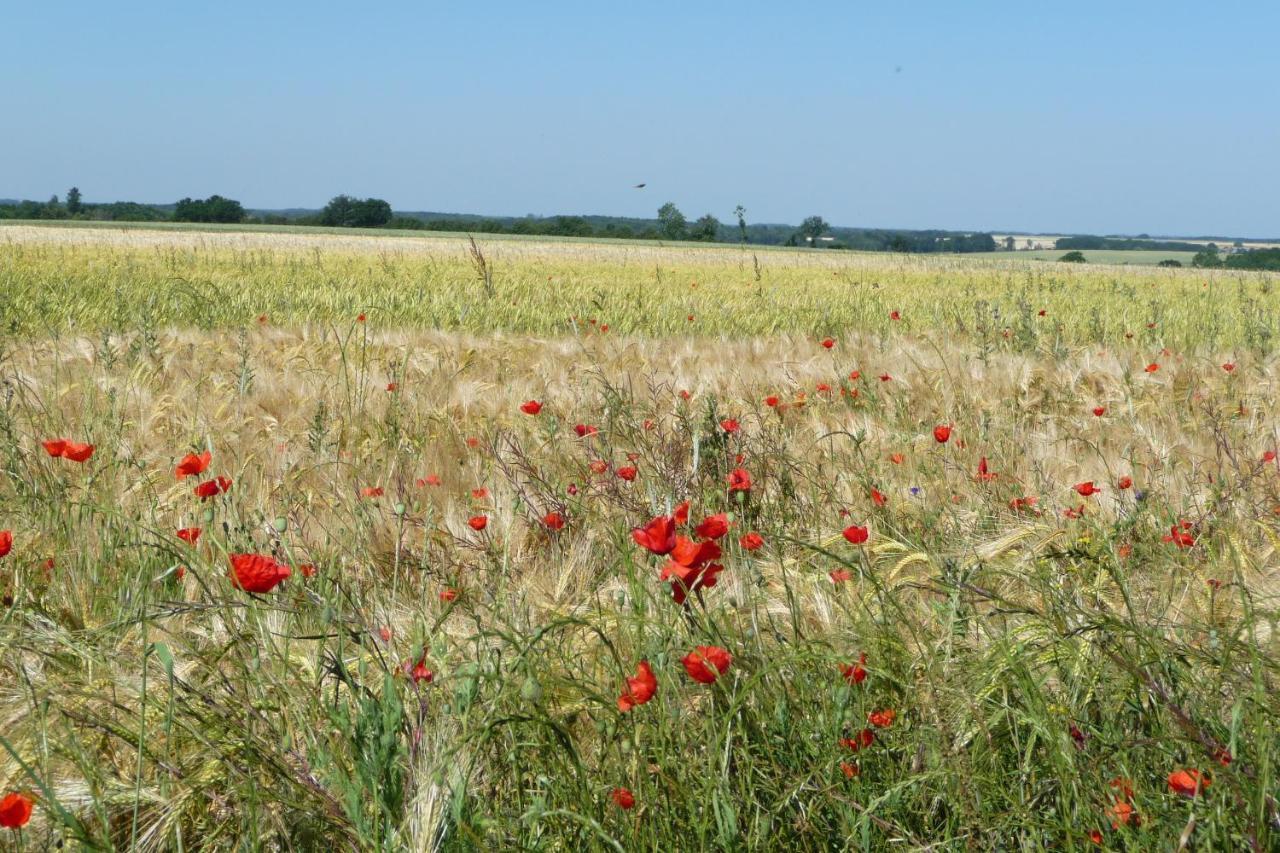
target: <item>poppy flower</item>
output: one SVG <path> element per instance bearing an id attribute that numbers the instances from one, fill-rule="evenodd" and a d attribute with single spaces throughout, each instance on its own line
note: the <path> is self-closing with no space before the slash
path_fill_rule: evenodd
<path id="1" fill-rule="evenodd" d="M 1092 414 L 1096 417 L 1100 417 L 1104 415 L 1106 411 L 1106 408 L 1102 406 L 1097 406 L 1092 409 Z"/>
<path id="2" fill-rule="evenodd" d="M 633 540 L 642 547 L 655 554 L 662 556 L 671 552 L 676 544 L 675 519 L 667 516 L 659 516 L 652 519 L 645 527 L 631 530 Z"/>
<path id="3" fill-rule="evenodd" d="M 888 382 L 892 380 L 892 376 L 886 373 L 882 374 L 878 377 L 881 382 Z"/>
<path id="4" fill-rule="evenodd" d="M 12 829 L 19 829 L 27 824 L 31 818 L 34 802 L 24 794 L 13 791 L 0 800 L 0 827 Z"/>
<path id="5" fill-rule="evenodd" d="M 1085 481 L 1074 486 L 1073 489 L 1079 494 L 1084 497 L 1088 497 L 1100 492 L 1102 490 L 1095 486 L 1093 481 Z"/>
<path id="6" fill-rule="evenodd" d="M 647 660 L 640 660 L 637 666 L 636 675 L 626 679 L 627 687 L 617 700 L 619 711 L 625 714 L 637 706 L 645 704 L 653 698 L 657 690 L 657 683 L 654 675 Z"/>
<path id="7" fill-rule="evenodd" d="M 1124 476 L 1117 481 L 1117 487 L 1121 490 L 1126 490 L 1132 487 L 1133 483 L 1132 478 L 1128 476 Z"/>
<path id="8" fill-rule="evenodd" d="M 661 581 L 670 581 L 673 598 L 677 604 L 683 604 L 689 593 L 715 586 L 723 566 L 713 561 L 719 558 L 722 552 L 719 546 L 712 540 L 697 543 L 683 537 L 677 537 L 677 541 L 660 575 Z"/>
<path id="9" fill-rule="evenodd" d="M 1009 503 L 1010 509 L 1016 511 L 1029 510 L 1033 508 L 1038 501 L 1037 496 L 1026 496 L 1012 499 Z"/>
<path id="10" fill-rule="evenodd" d="M 744 550 L 753 551 L 760 549 L 764 544 L 764 538 L 757 532 L 753 531 L 746 534 L 740 538 L 739 543 Z"/>
<path id="11" fill-rule="evenodd" d="M 421 481 L 423 485 L 430 486 L 439 486 L 443 483 L 439 476 L 440 475 L 432 474 L 426 477 Z"/>
<path id="12" fill-rule="evenodd" d="M 904 460 L 904 455 L 900 453 L 894 453 L 889 456 L 891 462 L 896 465 L 901 464 Z"/>
<path id="13" fill-rule="evenodd" d="M 361 497 L 367 499 L 375 499 L 384 495 L 384 488 L 379 486 L 380 487 L 363 487 L 360 491 Z"/>
<path id="14" fill-rule="evenodd" d="M 861 545 L 868 541 L 869 535 L 868 527 L 852 525 L 844 529 L 843 534 L 844 538 L 852 544 L 857 545 Z"/>
<path id="15" fill-rule="evenodd" d="M 304 578 L 310 578 L 314 576 L 317 570 L 314 564 L 306 563 L 308 564 L 302 564 L 297 567 Z"/>
<path id="16" fill-rule="evenodd" d="M 469 448 L 474 449 L 478 448 L 480 444 L 480 440 L 476 437 L 469 437 L 464 441 Z"/>
<path id="17" fill-rule="evenodd" d="M 519 406 L 520 410 L 527 415 L 534 416 L 538 415 L 541 411 L 543 406 L 539 401 L 534 400 L 530 400 L 523 403 Z"/>
<path id="18" fill-rule="evenodd" d="M 356 320 L 358 323 L 363 324 L 366 322 L 366 314 L 361 313 L 357 316 Z"/>
<path id="19" fill-rule="evenodd" d="M 890 312 L 890 320 L 897 321 L 901 320 L 901 316 L 899 310 L 894 310 Z"/>
<path id="20" fill-rule="evenodd" d="M 1112 820 L 1112 829 L 1118 830 L 1123 826 L 1139 826 L 1140 820 L 1133 805 L 1125 800 L 1118 800 L 1106 809 L 1106 813 Z"/>
<path id="21" fill-rule="evenodd" d="M 622 480 L 630 482 L 635 480 L 637 475 L 637 468 L 634 466 L 626 466 L 616 469 L 616 475 Z"/>
<path id="22" fill-rule="evenodd" d="M 189 453 L 181 459 L 175 469 L 176 477 L 178 479 L 201 474 L 206 470 L 211 460 L 211 452 L 207 450 L 200 454 Z"/>
<path id="23" fill-rule="evenodd" d="M 875 506 L 882 507 L 886 505 L 887 501 L 886 496 L 873 486 L 870 491 L 870 497 Z"/>
<path id="24" fill-rule="evenodd" d="M 434 672 L 425 665 L 425 655 L 417 663 L 410 665 L 406 662 L 405 669 L 416 685 L 422 682 L 430 684 L 434 678 Z"/>
<path id="25" fill-rule="evenodd" d="M 95 445 L 89 444 L 72 442 L 68 441 L 62 451 L 62 457 L 78 463 L 82 463 L 88 460 L 93 454 L 95 449 Z"/>
<path id="26" fill-rule="evenodd" d="M 234 587 L 253 593 L 268 593 L 284 580 L 290 577 L 291 571 L 289 567 L 278 562 L 270 556 L 258 554 L 232 554 L 229 559 L 232 569 L 231 579 Z"/>
<path id="27" fill-rule="evenodd" d="M 868 720 L 872 726 L 879 728 L 887 728 L 892 725 L 896 717 L 896 711 L 892 708 L 875 711 L 868 714 Z"/>
<path id="28" fill-rule="evenodd" d="M 686 389 L 679 390 L 678 396 L 683 400 L 688 400 L 692 397 L 691 392 Z"/>
<path id="29" fill-rule="evenodd" d="M 1074 724 L 1069 725 L 1069 733 L 1074 743 L 1075 747 L 1079 750 L 1085 749 L 1087 736 L 1081 729 Z"/>
<path id="30" fill-rule="evenodd" d="M 1275 451 L 1271 450 L 1268 450 L 1263 453 L 1261 458 L 1263 462 L 1271 462 L 1276 460 L 1277 456 Z"/>
<path id="31" fill-rule="evenodd" d="M 840 664 L 840 670 L 843 677 L 851 684 L 858 685 L 864 682 L 868 675 L 868 673 L 864 666 L 866 659 L 866 653 L 861 654 L 857 663 L 853 664 Z"/>
<path id="32" fill-rule="evenodd" d="M 952 428 L 950 425 L 938 425 L 933 430 L 933 436 L 938 443 L 945 444 L 951 436 Z"/>
<path id="33" fill-rule="evenodd" d="M 1170 790 L 1177 794 L 1188 797 L 1194 797 L 1199 793 L 1203 793 L 1211 784 L 1210 780 L 1195 769 L 1184 769 L 1170 773 L 1167 780 Z"/>
<path id="34" fill-rule="evenodd" d="M 67 442 L 65 439 L 52 439 L 41 442 L 44 448 L 50 457 L 57 458 L 61 457 L 64 453 Z"/>
<path id="35" fill-rule="evenodd" d="M 989 471 L 987 457 L 981 457 L 978 465 L 977 474 L 978 480 L 985 482 L 997 479 L 999 475 Z"/>
<path id="36" fill-rule="evenodd" d="M 720 425 L 723 431 L 730 434 L 738 432 L 740 428 L 740 423 L 736 420 L 731 418 L 727 418 L 720 421 Z"/>
<path id="37" fill-rule="evenodd" d="M 690 677 L 701 684 L 711 684 L 730 667 L 732 657 L 726 649 L 716 646 L 697 646 L 695 650 L 687 654 L 681 661 Z"/>
<path id="38" fill-rule="evenodd" d="M 1190 548 L 1194 546 L 1197 538 L 1190 532 L 1192 525 L 1189 521 L 1183 520 L 1178 524 L 1172 525 L 1170 529 L 1170 534 L 1162 537 L 1162 541 L 1175 543 L 1179 548 Z"/>
<path id="39" fill-rule="evenodd" d="M 616 787 L 611 791 L 610 796 L 612 800 L 617 806 L 625 811 L 631 810 L 635 804 L 635 799 L 633 793 L 628 789 L 624 787 Z"/>
<path id="40" fill-rule="evenodd" d="M 471 517 L 468 521 L 468 525 L 474 530 L 478 532 L 484 530 L 487 526 L 488 520 L 487 516 L 481 515 Z"/>
<path id="41" fill-rule="evenodd" d="M 1102 832 L 1098 829 L 1090 830 L 1089 839 L 1094 845 L 1102 845 L 1104 840 Z"/>
<path id="42" fill-rule="evenodd" d="M 1222 364 L 1222 369 L 1226 372 L 1230 373 L 1235 370 L 1236 365 L 1230 362 Z"/>
<path id="43" fill-rule="evenodd" d="M 856 764 L 852 764 L 848 762 L 840 762 L 839 767 L 841 771 L 847 779 L 852 779 L 859 775 L 860 775 L 860 769 Z"/>
<path id="44" fill-rule="evenodd" d="M 441 602 L 448 603 L 454 601 L 459 595 L 458 590 L 451 588 L 446 588 L 439 593 L 438 597 Z"/>
<path id="45" fill-rule="evenodd" d="M 1147 365 L 1144 369 L 1146 373 L 1156 373 L 1159 369 L 1159 364 L 1153 362 Z"/>
<path id="46" fill-rule="evenodd" d="M 765 398 L 764 401 L 767 406 L 771 408 L 776 408 L 779 404 L 779 398 L 774 395 L 770 395 Z"/>
<path id="47" fill-rule="evenodd" d="M 598 428 L 592 425 L 582 424 L 581 423 L 574 426 L 574 430 L 578 437 L 583 438 L 594 435 L 598 433 Z"/>
<path id="48" fill-rule="evenodd" d="M 840 740 L 840 745 L 854 752 L 857 752 L 870 746 L 874 743 L 875 737 L 874 731 L 869 728 L 864 728 L 852 737 L 846 738 Z"/>
<path id="49" fill-rule="evenodd" d="M 1085 506 L 1082 504 L 1075 508 L 1068 508 L 1063 511 L 1064 516 L 1069 519 L 1079 519 L 1083 517 L 1085 513 Z"/>
<path id="50" fill-rule="evenodd" d="M 834 339 L 830 337 L 825 337 L 821 342 L 822 346 L 827 349 L 832 349 L 836 343 Z"/>
<path id="51" fill-rule="evenodd" d="M 176 537 L 194 547 L 202 533 L 202 528 L 198 527 L 191 527 L 177 530 Z"/>
<path id="52" fill-rule="evenodd" d="M 219 476 L 216 478 L 199 484 L 194 488 L 193 493 L 203 501 L 229 490 L 232 484 L 232 479 L 224 476 Z"/>
<path id="53" fill-rule="evenodd" d="M 0 557 L 6 557 L 12 550 L 13 538 L 11 531 L 7 530 L 0 530 Z"/>
<path id="54" fill-rule="evenodd" d="M 471 490 L 471 497 L 476 500 L 482 500 L 490 496 L 489 490 L 485 487 L 479 487 Z"/>
<path id="55" fill-rule="evenodd" d="M 603 460 L 594 460 L 589 463 L 589 467 L 592 472 L 596 474 L 602 474 L 606 472 L 608 468 L 608 463 Z"/>
<path id="56" fill-rule="evenodd" d="M 851 573 L 848 569 L 837 569 L 829 572 L 829 576 L 833 584 L 838 584 L 849 580 L 853 577 Z"/>
<path id="57" fill-rule="evenodd" d="M 553 511 L 547 513 L 543 518 L 543 522 L 546 527 L 553 531 L 558 531 L 564 528 L 565 522 L 564 516 L 557 512 Z"/>
<path id="58" fill-rule="evenodd" d="M 398 389 L 398 385 L 395 381 L 387 383 L 386 388 L 386 392 L 396 392 Z"/>
<path id="59" fill-rule="evenodd" d="M 729 526 L 727 514 L 722 513 L 709 516 L 695 528 L 695 533 L 700 537 L 706 539 L 718 539 L 722 537 L 728 532 Z"/>
<path id="60" fill-rule="evenodd" d="M 690 500 L 685 500 L 674 509 L 672 516 L 676 524 L 682 526 L 688 523 L 690 504 Z"/>
<path id="61" fill-rule="evenodd" d="M 729 491 L 750 491 L 752 487 L 752 481 L 750 473 L 742 468 L 736 468 L 728 475 L 727 480 L 729 487 Z"/>

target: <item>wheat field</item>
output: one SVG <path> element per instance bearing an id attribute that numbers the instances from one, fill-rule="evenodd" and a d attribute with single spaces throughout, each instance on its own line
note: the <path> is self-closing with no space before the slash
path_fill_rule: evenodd
<path id="1" fill-rule="evenodd" d="M 1278 275 L 843 253 L 552 242 L 0 227 L 0 532 L 0 795 L 22 791 L 36 806 L 14 849 L 258 850 L 737 849 L 1275 849 L 1280 837 L 1276 760 L 1280 745 L 1280 480 L 1276 460 Z"/>

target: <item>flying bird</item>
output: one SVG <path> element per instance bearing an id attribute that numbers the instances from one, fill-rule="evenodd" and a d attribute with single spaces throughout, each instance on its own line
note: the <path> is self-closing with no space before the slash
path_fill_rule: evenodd
<path id="1" fill-rule="evenodd" d="M 645 187 L 647 183 L 643 183 L 643 182 L 633 186 L 635 187 L 632 188 L 640 189 Z"/>

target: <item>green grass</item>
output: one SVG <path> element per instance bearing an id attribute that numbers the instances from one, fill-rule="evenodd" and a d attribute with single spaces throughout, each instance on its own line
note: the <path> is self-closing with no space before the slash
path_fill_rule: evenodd
<path id="1" fill-rule="evenodd" d="M 1164 260 L 1176 260 L 1189 267 L 1195 252 L 1140 250 L 1083 250 L 1088 263 L 1126 265 L 1153 266 Z M 1068 250 L 1039 250 L 1011 253 L 1011 256 L 1020 259 L 1044 261 L 1058 261 Z M 1002 253 L 1001 257 L 1007 256 Z"/>

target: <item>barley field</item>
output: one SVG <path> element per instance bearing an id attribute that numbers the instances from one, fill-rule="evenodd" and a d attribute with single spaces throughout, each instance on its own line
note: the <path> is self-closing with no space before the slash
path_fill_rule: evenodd
<path id="1" fill-rule="evenodd" d="M 1280 275 L 849 253 L 534 241 L 6 226 L 0 229 L 0 772 L 0 811 L 32 804 L 32 822 L 0 840 L 18 850 L 388 850 L 1276 849 L 1280 842 L 1280 472 L 1276 461 Z"/>

